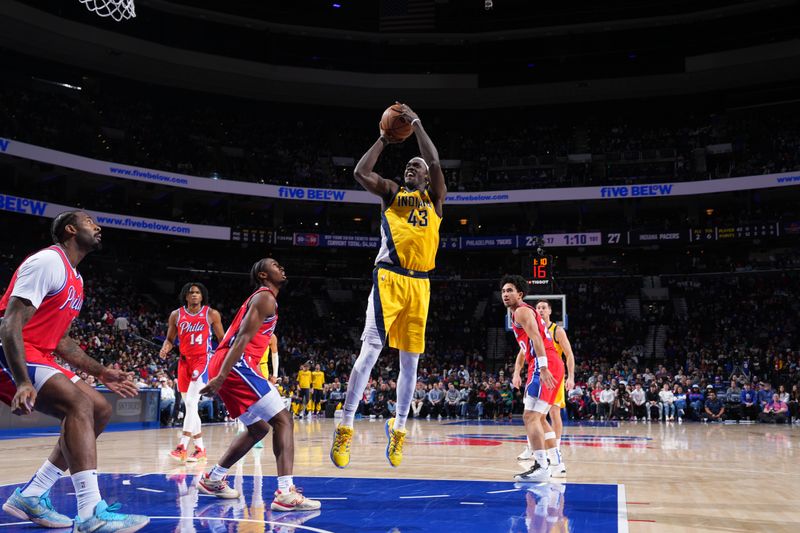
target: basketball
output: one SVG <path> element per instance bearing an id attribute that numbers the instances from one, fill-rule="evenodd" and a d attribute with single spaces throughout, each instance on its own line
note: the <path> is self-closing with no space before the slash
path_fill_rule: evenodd
<path id="1" fill-rule="evenodd" d="M 393 141 L 402 141 L 409 137 L 413 131 L 412 125 L 402 116 L 402 109 L 401 104 L 396 103 L 386 109 L 383 113 L 380 123 L 380 127 L 383 132 L 384 136 Z"/>

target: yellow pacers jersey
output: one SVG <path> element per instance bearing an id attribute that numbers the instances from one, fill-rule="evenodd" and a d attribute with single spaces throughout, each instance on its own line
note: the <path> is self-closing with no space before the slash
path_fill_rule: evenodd
<path id="1" fill-rule="evenodd" d="M 312 388 L 316 390 L 322 390 L 325 382 L 325 376 L 324 372 L 320 371 L 314 371 L 311 373 L 312 379 Z"/>
<path id="2" fill-rule="evenodd" d="M 304 389 L 310 388 L 311 382 L 311 372 L 307 370 L 302 370 L 298 372 L 298 384 L 299 388 Z"/>
<path id="3" fill-rule="evenodd" d="M 435 259 L 439 244 L 439 228 L 442 220 L 435 212 L 434 205 L 427 191 L 409 191 L 401 186 L 390 204 L 382 214 L 381 233 L 381 247 L 375 263 L 385 262 L 413 271 L 426 272 L 435 269 Z"/>
<path id="4" fill-rule="evenodd" d="M 266 349 L 259 362 L 259 368 L 261 372 L 264 377 L 269 378 L 270 374 L 270 348 L 269 345 Z"/>
<path id="5" fill-rule="evenodd" d="M 551 323 L 548 327 L 549 333 L 559 357 L 563 357 L 563 349 L 557 341 L 556 336 L 557 323 Z M 565 398 L 565 382 L 563 377 L 560 389 L 555 398 L 554 405 L 558 405 L 562 409 L 566 407 Z"/>
<path id="6" fill-rule="evenodd" d="M 563 355 L 563 349 L 557 341 L 556 336 L 557 323 L 552 323 L 548 326 L 548 330 L 553 341 L 553 343 L 558 354 L 561 358 Z"/>

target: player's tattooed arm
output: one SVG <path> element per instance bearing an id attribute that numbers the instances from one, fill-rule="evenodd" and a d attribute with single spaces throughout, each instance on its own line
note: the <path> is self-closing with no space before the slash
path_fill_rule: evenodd
<path id="1" fill-rule="evenodd" d="M 68 328 L 58 343 L 55 351 L 58 356 L 69 363 L 72 366 L 99 378 L 106 368 L 96 360 L 88 355 L 69 335 L 69 330 Z"/>
<path id="2" fill-rule="evenodd" d="M 32 412 L 36 397 L 36 391 L 33 386 L 28 375 L 25 351 L 22 332 L 23 328 L 37 310 L 29 300 L 11 296 L 4 317 L 0 324 L 0 337 L 12 375 L 17 387 L 17 392 L 13 398 L 11 407 L 14 414 L 28 414 Z"/>

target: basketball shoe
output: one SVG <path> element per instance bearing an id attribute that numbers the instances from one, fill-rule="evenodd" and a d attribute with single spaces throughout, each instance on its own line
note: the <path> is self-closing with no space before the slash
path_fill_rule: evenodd
<path id="1" fill-rule="evenodd" d="M 195 448 L 194 452 L 186 458 L 186 462 L 190 462 L 207 461 L 207 453 L 205 448 Z"/>
<path id="2" fill-rule="evenodd" d="M 45 492 L 40 496 L 34 496 L 26 497 L 22 495 L 20 488 L 17 488 L 4 504 L 2 507 L 5 512 L 17 518 L 24 520 L 29 520 L 35 524 L 48 528 L 66 528 L 72 526 L 72 519 L 57 512 L 54 508 L 49 497 L 50 490 Z"/>
<path id="3" fill-rule="evenodd" d="M 528 446 L 527 445 L 525 449 L 522 453 L 521 451 L 520 455 L 516 457 L 518 461 L 527 461 L 532 460 L 534 456 L 533 454 L 533 450 Z"/>
<path id="4" fill-rule="evenodd" d="M 527 471 L 514 476 L 515 481 L 522 482 L 532 482 L 539 483 L 548 481 L 551 476 L 551 472 L 549 466 L 544 467 L 537 462 Z"/>
<path id="5" fill-rule="evenodd" d="M 185 462 L 187 459 L 187 452 L 186 448 L 182 445 L 178 445 L 175 449 L 171 451 L 169 455 L 174 459 L 180 462 Z"/>
<path id="6" fill-rule="evenodd" d="M 225 477 L 220 480 L 211 480 L 208 473 L 205 473 L 198 482 L 198 491 L 207 495 L 212 495 L 224 499 L 237 499 L 239 496 L 239 492 L 235 489 L 229 486 Z"/>
<path id="7" fill-rule="evenodd" d="M 280 490 L 276 490 L 274 494 L 274 498 L 270 506 L 271 510 L 284 512 L 295 511 L 312 511 L 320 509 L 321 505 L 320 501 L 306 498 L 302 494 L 296 487 L 292 486 L 286 493 Z"/>
<path id="8" fill-rule="evenodd" d="M 350 463 L 350 447 L 352 442 L 353 432 L 353 428 L 340 425 L 336 427 L 330 453 L 330 457 L 334 465 L 339 468 L 345 468 Z"/>
<path id="9" fill-rule="evenodd" d="M 139 515 L 116 513 L 122 507 L 118 502 L 110 506 L 102 499 L 96 506 L 92 517 L 82 521 L 77 516 L 74 520 L 73 533 L 101 533 L 120 532 L 131 533 L 140 530 L 148 524 L 150 520 L 147 516 Z"/>
<path id="10" fill-rule="evenodd" d="M 403 457 L 403 447 L 405 439 L 407 433 L 406 430 L 394 430 L 394 424 L 395 418 L 391 418 L 385 422 L 385 430 L 388 441 L 386 449 L 386 456 L 391 466 L 396 468 L 401 464 Z"/>

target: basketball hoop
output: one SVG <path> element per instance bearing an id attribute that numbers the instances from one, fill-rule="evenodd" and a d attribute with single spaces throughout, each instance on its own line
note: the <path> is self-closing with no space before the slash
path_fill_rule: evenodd
<path id="1" fill-rule="evenodd" d="M 109 17 L 118 22 L 136 17 L 134 0 L 79 0 L 89 10 L 102 17 Z"/>

